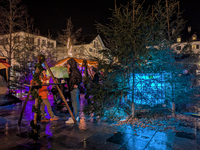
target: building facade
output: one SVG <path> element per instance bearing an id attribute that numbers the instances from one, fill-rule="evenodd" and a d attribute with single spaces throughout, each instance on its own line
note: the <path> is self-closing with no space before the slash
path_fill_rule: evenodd
<path id="1" fill-rule="evenodd" d="M 177 38 L 177 42 L 172 45 L 172 48 L 178 53 L 176 54 L 182 53 L 180 52 L 184 50 L 188 51 L 186 50 L 191 50 L 196 54 L 200 52 L 200 41 L 197 36 L 197 34 L 193 34 L 190 38 L 189 36 L 188 39 L 182 39 L 181 37 Z M 185 46 L 189 45 L 188 46 L 188 47 Z"/>
<path id="2" fill-rule="evenodd" d="M 99 51 L 102 50 L 106 49 L 106 48 L 100 36 L 98 35 L 90 35 L 88 36 L 84 36 L 81 40 L 81 44 L 74 45 L 70 47 L 70 46 L 61 47 L 57 47 L 57 60 L 59 61 L 69 57 L 71 57 L 79 59 L 83 59 L 90 60 L 94 57 L 96 57 L 102 59 L 103 59 L 103 54 L 100 54 Z"/>
<path id="3" fill-rule="evenodd" d="M 11 54 L 12 61 L 11 59 L 11 66 L 18 65 L 15 59 L 15 56 L 18 55 L 24 55 L 17 52 L 19 51 L 23 52 L 23 51 L 24 48 L 29 49 L 37 49 L 37 52 L 44 54 L 47 50 L 52 51 L 50 50 L 56 49 L 56 41 L 43 36 L 28 33 L 24 32 L 17 32 L 15 33 L 10 34 L 12 35 L 7 34 L 3 35 L 0 35 L 0 56 L 8 58 L 9 56 L 9 51 L 13 52 Z M 30 59 L 31 61 L 31 58 Z"/>

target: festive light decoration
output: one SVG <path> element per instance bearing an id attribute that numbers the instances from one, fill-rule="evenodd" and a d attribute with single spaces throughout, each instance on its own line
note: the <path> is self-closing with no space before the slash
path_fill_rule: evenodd
<path id="1" fill-rule="evenodd" d="M 71 50 L 72 52 L 72 45 L 70 43 L 70 38 L 68 38 L 67 48 L 69 49 L 68 54 L 68 55 L 72 55 Z"/>
<path id="2" fill-rule="evenodd" d="M 37 87 L 38 88 L 33 88 L 31 94 L 33 98 L 34 96 L 35 101 L 36 101 L 35 103 L 36 105 L 32 107 L 32 112 L 36 113 L 34 115 L 34 120 L 31 121 L 30 125 L 32 128 L 32 129 L 29 133 L 29 135 L 28 133 L 29 138 L 33 139 L 35 143 L 38 140 L 39 136 L 40 125 L 36 124 L 41 120 L 41 110 L 36 106 L 40 106 L 40 105 L 42 101 L 42 99 L 40 95 L 39 97 L 38 90 L 40 88 L 42 83 L 39 78 L 39 74 L 41 73 L 42 69 L 43 69 L 42 64 L 45 60 L 45 56 L 44 55 L 40 55 L 38 59 L 39 59 L 38 63 L 35 63 L 35 66 L 36 70 L 33 76 L 32 85 L 32 86 L 35 85 L 41 85 Z"/>
<path id="3" fill-rule="evenodd" d="M 170 75 L 170 73 L 136 73 L 134 79 L 135 83 L 134 83 L 134 99 L 136 104 L 145 104 L 152 105 L 159 104 L 163 104 L 165 100 L 166 89 L 167 83 L 165 83 L 165 77 L 166 75 Z M 133 78 L 131 75 L 130 80 L 130 87 L 133 87 Z M 128 94 L 128 99 L 131 99 L 132 94 Z M 132 90 L 133 90 L 133 89 L 129 89 Z"/>

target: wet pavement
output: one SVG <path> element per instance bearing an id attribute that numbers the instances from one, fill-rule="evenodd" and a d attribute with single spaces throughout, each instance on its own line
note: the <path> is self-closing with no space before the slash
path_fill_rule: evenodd
<path id="1" fill-rule="evenodd" d="M 198 127 L 197 129 L 198 122 L 194 123 L 194 126 L 187 126 L 179 124 L 179 128 L 177 132 L 170 131 L 166 132 L 160 132 L 157 130 L 149 130 L 146 128 L 132 127 L 131 125 L 119 126 L 112 126 L 113 122 L 105 120 L 101 120 L 100 122 L 96 122 L 96 119 L 92 117 L 86 116 L 82 113 L 80 115 L 80 121 L 76 124 L 65 124 L 65 122 L 70 115 L 54 108 L 53 110 L 56 115 L 60 117 L 60 120 L 50 122 L 40 123 L 41 127 L 39 140 L 37 144 L 33 144 L 32 140 L 28 138 L 27 134 L 31 128 L 29 125 L 31 120 L 33 119 L 32 106 L 35 102 L 33 100 L 29 100 L 27 105 L 25 111 L 20 127 L 17 126 L 18 121 L 23 104 L 21 105 L 20 103 L 11 105 L 4 106 L 0 106 L 0 150 L 44 150 L 48 149 L 53 150 L 80 150 L 84 149 L 89 150 L 200 150 L 200 131 Z M 87 104 L 82 95 L 80 103 L 82 108 Z M 53 100 L 50 95 L 50 101 L 53 108 Z M 48 114 L 46 118 L 51 118 Z"/>

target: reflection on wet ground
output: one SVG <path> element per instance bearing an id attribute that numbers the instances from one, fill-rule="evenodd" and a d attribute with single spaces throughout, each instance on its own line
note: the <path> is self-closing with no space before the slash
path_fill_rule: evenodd
<path id="1" fill-rule="evenodd" d="M 79 123 L 75 124 L 64 124 L 70 115 L 67 113 L 57 109 L 53 108 L 53 100 L 50 95 L 50 101 L 52 105 L 54 113 L 60 117 L 60 119 L 56 121 L 46 122 L 40 123 L 41 127 L 40 137 L 37 144 L 33 144 L 33 142 L 30 138 L 29 140 L 27 135 L 30 129 L 31 129 L 29 125 L 31 120 L 33 119 L 32 106 L 35 102 L 32 100 L 28 101 L 23 118 L 22 119 L 21 125 L 19 128 L 17 125 L 21 110 L 23 105 L 18 104 L 5 106 L 0 106 L 0 150 L 32 150 L 30 149 L 44 150 L 48 149 L 55 150 L 65 149 L 78 150 L 86 149 L 87 150 L 119 150 L 117 149 L 124 150 L 176 150 L 180 149 L 187 150 L 196 150 L 200 149 L 199 143 L 200 139 L 200 135 L 195 128 L 191 127 L 181 126 L 180 124 L 180 130 L 183 130 L 185 132 L 175 132 L 169 131 L 166 133 L 155 130 L 151 130 L 135 127 L 130 126 L 132 125 L 125 125 L 120 127 L 114 126 L 103 120 L 95 123 L 96 119 L 91 117 L 85 116 L 83 112 L 80 113 L 80 119 Z M 80 103 L 82 109 L 87 103 L 82 94 Z M 51 118 L 48 114 L 46 118 Z"/>

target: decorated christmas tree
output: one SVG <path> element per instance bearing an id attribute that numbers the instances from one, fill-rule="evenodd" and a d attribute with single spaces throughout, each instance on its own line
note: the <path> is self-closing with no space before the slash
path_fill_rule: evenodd
<path id="1" fill-rule="evenodd" d="M 186 88 L 182 86 L 182 81 L 179 76 L 183 69 L 183 65 L 181 63 L 177 63 L 175 58 L 176 54 L 172 45 L 180 35 L 185 23 L 181 16 L 181 12 L 179 12 L 179 3 L 175 1 L 163 1 L 165 2 L 158 1 L 152 8 L 152 10 L 145 9 L 136 1 L 134 1 L 124 6 L 116 7 L 112 12 L 112 17 L 110 17 L 110 24 L 104 25 L 97 23 L 97 31 L 104 36 L 107 49 L 101 51 L 104 56 L 104 60 L 93 59 L 99 62 L 98 68 L 100 80 L 97 84 L 90 81 L 90 89 L 88 92 L 90 96 L 90 100 L 92 103 L 85 107 L 85 112 L 89 114 L 93 113 L 100 118 L 105 116 L 114 119 L 120 119 L 125 118 L 130 115 L 135 115 L 133 106 L 146 105 L 152 109 L 157 108 L 164 104 L 169 105 L 184 91 L 180 90 Z"/>

